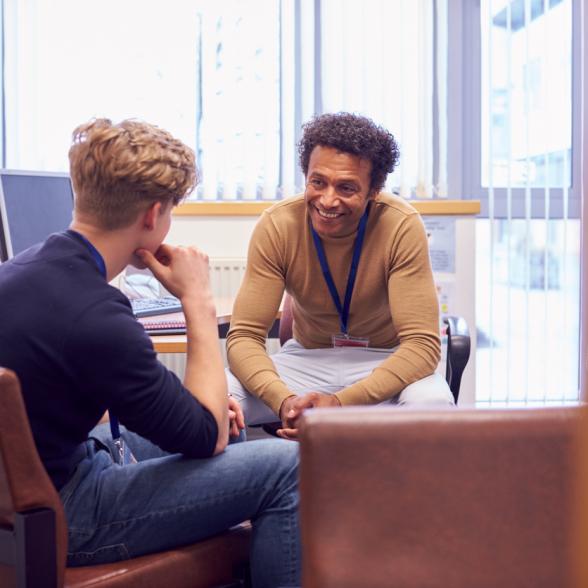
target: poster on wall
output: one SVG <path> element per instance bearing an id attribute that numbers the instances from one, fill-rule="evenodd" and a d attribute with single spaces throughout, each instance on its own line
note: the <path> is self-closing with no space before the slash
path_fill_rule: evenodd
<path id="1" fill-rule="evenodd" d="M 426 229 L 429 244 L 430 256 L 433 272 L 450 273 L 455 273 L 455 225 L 456 219 L 448 217 L 423 217 L 424 224 Z"/>

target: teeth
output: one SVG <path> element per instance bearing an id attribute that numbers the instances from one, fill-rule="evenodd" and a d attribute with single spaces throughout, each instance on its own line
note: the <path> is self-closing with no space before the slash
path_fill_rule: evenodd
<path id="1" fill-rule="evenodd" d="M 338 217 L 341 214 L 339 213 L 328 213 L 319 209 L 317 209 L 319 215 L 325 218 L 333 219 Z"/>

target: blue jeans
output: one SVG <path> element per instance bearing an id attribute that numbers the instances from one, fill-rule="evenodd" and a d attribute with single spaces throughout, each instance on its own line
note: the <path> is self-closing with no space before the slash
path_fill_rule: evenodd
<path id="1" fill-rule="evenodd" d="M 252 521 L 251 573 L 254 587 L 267 587 L 295 585 L 300 583 L 300 551 L 297 480 L 298 452 L 297 444 L 276 439 L 260 440 L 229 445 L 221 455 L 207 459 L 190 459 L 177 454 L 169 454 L 137 435 L 122 429 L 121 434 L 139 463 L 121 466 L 114 462 L 110 452 L 114 450 L 108 425 L 101 425 L 92 431 L 87 446 L 87 454 L 77 467 L 72 477 L 60 492 L 69 526 L 68 565 L 74 566 L 113 562 L 196 542 L 221 532 L 245 520 Z"/>

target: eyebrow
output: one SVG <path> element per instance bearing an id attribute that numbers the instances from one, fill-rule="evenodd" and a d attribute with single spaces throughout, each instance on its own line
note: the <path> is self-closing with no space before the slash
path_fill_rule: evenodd
<path id="1" fill-rule="evenodd" d="M 337 185 L 338 184 L 343 183 L 347 183 L 360 184 L 360 181 L 356 178 L 341 178 L 336 180 Z M 309 172 L 308 177 L 317 177 L 325 179 L 328 179 L 326 175 L 318 171 L 314 171 L 310 173 Z"/>

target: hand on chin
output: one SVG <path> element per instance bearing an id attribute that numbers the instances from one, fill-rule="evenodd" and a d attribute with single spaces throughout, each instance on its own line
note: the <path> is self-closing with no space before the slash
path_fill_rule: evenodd
<path id="1" fill-rule="evenodd" d="M 147 269 L 147 265 L 134 253 L 133 254 L 129 264 L 130 265 L 140 270 Z"/>

